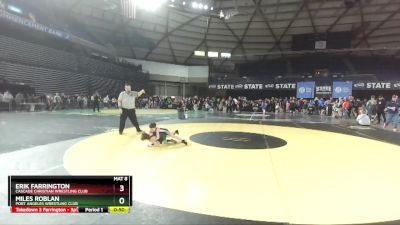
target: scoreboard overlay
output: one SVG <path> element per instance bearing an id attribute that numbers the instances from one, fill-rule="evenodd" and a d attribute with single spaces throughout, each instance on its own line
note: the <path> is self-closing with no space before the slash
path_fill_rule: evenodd
<path id="1" fill-rule="evenodd" d="M 8 176 L 8 205 L 12 213 L 97 213 L 128 214 L 132 204 L 132 176 L 123 176 Z"/>

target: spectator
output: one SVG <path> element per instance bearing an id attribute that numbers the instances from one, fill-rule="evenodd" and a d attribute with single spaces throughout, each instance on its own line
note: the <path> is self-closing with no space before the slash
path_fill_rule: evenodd
<path id="1" fill-rule="evenodd" d="M 279 104 L 277 104 L 277 103 L 274 98 L 273 98 L 271 102 L 270 103 L 272 112 L 274 113 L 279 111 Z"/>
<path id="2" fill-rule="evenodd" d="M 12 102 L 14 99 L 13 95 L 8 91 L 4 92 L 3 98 L 3 102 L 9 103 L 13 103 Z"/>
<path id="3" fill-rule="evenodd" d="M 100 97 L 98 93 L 96 93 L 92 96 L 93 100 L 93 112 L 95 112 L 96 107 L 98 112 L 99 112 L 100 104 Z"/>
<path id="4" fill-rule="evenodd" d="M 227 110 L 226 112 L 232 113 L 233 107 L 233 101 L 231 96 L 229 96 L 229 97 L 226 101 Z"/>
<path id="5" fill-rule="evenodd" d="M 384 124 L 383 128 L 386 128 L 389 124 L 393 122 L 394 126 L 393 131 L 396 132 L 397 130 L 398 125 L 399 121 L 398 122 L 399 116 L 399 112 L 400 104 L 398 100 L 398 96 L 397 95 L 393 95 L 391 101 L 389 102 L 388 103 L 386 107 L 386 121 Z"/>
<path id="6" fill-rule="evenodd" d="M 290 108 L 290 102 L 291 101 L 287 100 L 285 102 L 285 112 L 289 112 Z"/>
<path id="7" fill-rule="evenodd" d="M 82 109 L 83 109 L 83 100 L 82 96 L 78 95 L 80 96 L 77 96 L 77 100 L 79 108 Z"/>
<path id="8" fill-rule="evenodd" d="M 83 108 L 87 108 L 88 106 L 88 98 L 85 96 L 83 96 L 82 99 Z"/>
<path id="9" fill-rule="evenodd" d="M 112 105 L 112 107 L 117 108 L 118 108 L 117 101 L 117 100 L 114 96 L 111 101 Z"/>
<path id="10" fill-rule="evenodd" d="M 292 115 L 294 113 L 296 109 L 296 105 L 294 100 L 291 100 L 289 103 L 289 111 Z"/>
<path id="11" fill-rule="evenodd" d="M 348 117 L 350 120 L 351 116 L 351 104 L 349 99 L 345 99 L 342 105 L 343 114 L 347 115 L 347 119 Z"/>
<path id="12" fill-rule="evenodd" d="M 265 115 L 267 108 L 267 99 L 263 100 L 262 99 L 261 107 L 263 114 L 264 115 Z"/>
<path id="13" fill-rule="evenodd" d="M 377 109 L 377 100 L 376 102 L 375 97 L 376 96 L 372 95 L 370 100 L 366 103 L 366 107 L 369 118 L 370 116 L 371 121 L 374 121 L 375 115 L 376 117 Z"/>
<path id="14" fill-rule="evenodd" d="M 106 97 L 104 97 L 103 101 L 104 107 L 107 107 L 108 109 L 110 101 L 109 95 L 106 95 Z"/>
<path id="15" fill-rule="evenodd" d="M 50 111 L 55 111 L 61 108 L 62 100 L 61 95 L 60 97 L 59 93 L 56 93 L 54 97 L 52 110 Z"/>
<path id="16" fill-rule="evenodd" d="M 21 104 L 23 103 L 24 99 L 24 97 L 22 93 L 20 92 L 19 91 L 15 97 L 15 101 L 17 110 L 21 110 Z"/>
<path id="17" fill-rule="evenodd" d="M 371 121 L 369 117 L 365 112 L 364 110 L 360 110 L 359 114 L 356 119 L 358 124 L 364 126 L 369 126 L 371 125 Z"/>
<path id="18" fill-rule="evenodd" d="M 355 104 L 352 112 L 354 113 L 355 118 L 357 118 L 363 107 L 363 103 L 358 97 L 357 100 L 356 99 Z"/>
<path id="19" fill-rule="evenodd" d="M 323 98 L 321 98 L 320 100 L 319 98 L 318 105 L 318 110 L 319 110 L 321 115 L 325 113 L 323 112 L 325 108 L 325 102 Z"/>
<path id="20" fill-rule="evenodd" d="M 328 100 L 326 102 L 327 113 L 327 116 L 332 116 L 333 110 L 333 104 L 332 99 Z"/>
<path id="21" fill-rule="evenodd" d="M 380 95 L 377 102 L 377 122 L 378 120 L 377 124 L 380 124 L 381 118 L 382 117 L 383 117 L 383 121 L 385 124 L 386 120 L 385 110 L 386 108 L 386 102 L 382 95 Z"/>
<path id="22" fill-rule="evenodd" d="M 342 107 L 342 103 L 341 105 L 340 100 L 336 100 L 334 104 L 333 105 L 333 117 L 336 118 L 341 118 L 342 116 L 342 111 L 341 113 Z"/>

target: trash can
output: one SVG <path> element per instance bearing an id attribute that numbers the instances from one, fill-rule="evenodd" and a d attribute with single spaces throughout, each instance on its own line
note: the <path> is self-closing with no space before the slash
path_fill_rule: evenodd
<path id="1" fill-rule="evenodd" d="M 185 120 L 186 119 L 185 115 L 185 111 L 182 109 L 177 109 L 178 113 L 178 119 Z"/>

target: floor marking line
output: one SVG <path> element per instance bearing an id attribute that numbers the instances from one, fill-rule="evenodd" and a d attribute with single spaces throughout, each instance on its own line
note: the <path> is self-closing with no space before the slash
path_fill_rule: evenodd
<path id="1" fill-rule="evenodd" d="M 287 197 L 284 193 L 284 190 L 282 185 L 279 180 L 277 170 L 275 166 L 272 154 L 270 149 L 268 148 L 267 150 L 268 152 L 270 164 L 271 165 L 275 180 L 276 184 L 280 194 L 280 197 L 282 201 L 282 207 L 284 212 L 283 212 L 286 216 L 287 220 L 287 224 L 290 224 L 291 218 L 290 210 L 289 210 L 288 206 L 289 202 Z M 265 137 L 266 131 L 265 133 L 264 126 L 266 125 L 261 125 L 262 132 L 264 135 L 265 142 L 268 147 L 269 145 Z"/>
<path id="2" fill-rule="evenodd" d="M 59 141 L 43 144 L 41 144 L 26 148 L 18 149 L 8 152 L 0 153 L 0 157 L 9 155 L 13 154 L 17 152 L 28 152 L 34 150 L 38 150 L 40 151 L 42 147 L 46 146 L 47 145 L 56 144 L 61 142 L 74 141 L 78 142 L 79 139 L 82 139 L 82 141 L 84 137 L 77 137 L 79 138 L 75 138 Z"/>
<path id="3" fill-rule="evenodd" d="M 249 120 L 251 121 L 253 116 L 255 115 L 255 112 L 253 112 Z"/>
<path id="4" fill-rule="evenodd" d="M 65 167 L 64 166 L 64 164 L 60 164 L 55 166 L 54 166 L 46 169 L 37 173 L 38 174 L 44 174 L 56 169 L 61 168 Z"/>
<path id="5" fill-rule="evenodd" d="M 390 143 L 377 138 L 364 133 L 360 133 L 359 131 L 351 130 L 349 130 L 359 135 L 367 138 L 373 140 L 380 141 L 388 143 Z M 333 124 L 332 126 L 333 126 L 346 131 L 350 131 L 344 127 L 342 127 L 338 125 Z"/>

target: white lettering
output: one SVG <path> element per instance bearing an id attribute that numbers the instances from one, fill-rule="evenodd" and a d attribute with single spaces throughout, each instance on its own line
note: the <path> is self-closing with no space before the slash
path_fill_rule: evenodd
<path id="1" fill-rule="evenodd" d="M 63 32 L 56 30 L 53 29 L 41 24 L 36 23 L 30 20 L 17 16 L 7 12 L 4 10 L 0 9 L 0 17 L 1 17 L 27 27 L 34 29 L 51 34 L 59 37 L 63 37 L 66 39 L 70 38 L 69 37 L 69 35 L 63 35 Z"/>
<path id="2" fill-rule="evenodd" d="M 391 83 L 378 82 L 376 83 L 367 83 L 367 88 L 374 89 L 390 89 L 391 87 Z"/>
<path id="3" fill-rule="evenodd" d="M 58 202 L 60 198 L 59 196 L 35 196 L 35 201 L 54 201 Z"/>
<path id="4" fill-rule="evenodd" d="M 261 84 L 245 84 L 244 87 L 244 89 L 262 89 L 263 87 L 263 85 Z"/>
<path id="5" fill-rule="evenodd" d="M 230 84 L 226 84 L 224 85 L 217 85 L 217 89 L 222 89 L 223 90 L 230 89 L 234 89 L 234 85 Z"/>
<path id="6" fill-rule="evenodd" d="M 16 202 L 15 204 L 17 205 L 24 206 L 26 205 L 26 202 Z"/>
<path id="7" fill-rule="evenodd" d="M 85 212 L 96 213 L 96 212 L 100 212 L 100 208 L 85 208 Z"/>
<path id="8" fill-rule="evenodd" d="M 331 92 L 331 87 L 329 86 L 317 86 L 316 89 L 317 92 Z"/>
<path id="9" fill-rule="evenodd" d="M 29 184 L 16 184 L 16 189 L 29 189 Z"/>
<path id="10" fill-rule="evenodd" d="M 33 196 L 16 196 L 15 199 L 15 201 L 33 201 Z"/>
<path id="11" fill-rule="evenodd" d="M 277 84 L 275 85 L 276 89 L 294 89 L 296 88 L 296 84 L 292 83 L 288 83 L 284 84 Z"/>

